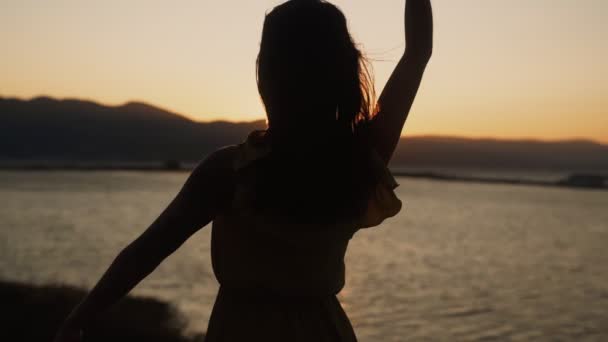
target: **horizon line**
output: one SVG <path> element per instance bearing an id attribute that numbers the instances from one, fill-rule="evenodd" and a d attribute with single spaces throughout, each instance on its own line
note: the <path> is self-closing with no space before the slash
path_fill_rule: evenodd
<path id="1" fill-rule="evenodd" d="M 137 104 L 142 105 L 174 115 L 178 116 L 190 121 L 201 124 L 220 123 L 228 123 L 239 124 L 256 123 L 262 121 L 267 122 L 266 117 L 250 120 L 237 120 L 223 119 L 201 120 L 194 119 L 190 115 L 182 114 L 162 106 L 157 105 L 147 101 L 141 100 L 130 100 L 117 104 L 107 104 L 100 101 L 88 98 L 72 97 L 55 97 L 47 95 L 39 95 L 28 98 L 13 96 L 5 97 L 0 94 L 0 100 L 31 101 L 41 99 L 48 99 L 58 101 L 74 101 L 90 103 L 95 105 L 117 109 L 131 105 Z M 583 142 L 596 144 L 602 146 L 608 147 L 608 141 L 602 141 L 584 137 L 574 137 L 554 139 L 550 139 L 526 136 L 516 137 L 503 137 L 476 135 L 466 135 L 437 133 L 438 134 L 429 133 L 410 135 L 402 133 L 401 138 L 405 138 L 448 139 L 455 139 L 479 141 L 514 142 L 547 143 L 568 143 Z"/>

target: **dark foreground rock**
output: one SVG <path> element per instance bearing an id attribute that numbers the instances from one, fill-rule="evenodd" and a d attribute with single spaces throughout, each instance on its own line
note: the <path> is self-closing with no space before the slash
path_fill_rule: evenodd
<path id="1" fill-rule="evenodd" d="M 29 342 L 43 342 L 52 340 L 57 329 L 71 310 L 86 294 L 85 290 L 64 286 L 37 286 L 8 282 L 0 282 L 0 291 L 1 309 L 0 320 L 2 328 L 0 330 L 0 341 Z M 171 342 L 195 342 L 203 341 L 203 335 L 188 336 L 184 333 L 186 322 L 177 310 L 169 304 L 152 298 L 134 297 L 129 296 L 98 318 L 85 332 L 85 341 L 90 342 L 124 341 Z"/>

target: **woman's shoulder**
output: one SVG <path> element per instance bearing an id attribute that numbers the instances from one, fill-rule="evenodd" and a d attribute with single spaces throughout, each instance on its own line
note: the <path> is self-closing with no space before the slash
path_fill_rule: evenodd
<path id="1" fill-rule="evenodd" d="M 234 170 L 233 166 L 239 150 L 238 145 L 231 145 L 219 149 L 209 154 L 198 163 L 191 173 L 186 184 L 190 188 L 196 192 L 203 190 L 214 192 L 222 192 L 228 187 L 232 187 Z M 216 188 L 221 191 L 215 191 Z"/>
<path id="2" fill-rule="evenodd" d="M 242 164 L 246 164 L 250 161 L 263 157 L 270 152 L 270 148 L 265 139 L 266 131 L 256 130 L 250 133 L 245 140 L 237 144 L 229 145 L 221 148 L 213 152 L 200 162 L 197 167 L 210 167 L 226 171 L 231 170 L 236 170 L 243 166 Z"/>
<path id="3" fill-rule="evenodd" d="M 235 162 L 241 149 L 239 145 L 230 145 L 221 148 L 211 153 L 204 158 L 197 166 L 194 171 L 207 170 L 215 170 L 223 172 L 230 171 L 228 170 L 232 169 Z"/>
<path id="4" fill-rule="evenodd" d="M 216 187 L 225 189 L 234 185 L 236 172 L 251 162 L 260 158 L 266 154 L 266 148 L 260 142 L 262 131 L 255 131 L 250 133 L 246 140 L 238 144 L 229 145 L 218 149 L 208 155 L 200 161 L 192 171 L 188 182 L 196 188 L 200 188 L 204 184 L 206 188 L 212 188 Z"/>

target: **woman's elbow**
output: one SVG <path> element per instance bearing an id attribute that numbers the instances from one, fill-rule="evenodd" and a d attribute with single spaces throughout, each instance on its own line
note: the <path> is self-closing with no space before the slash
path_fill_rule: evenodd
<path id="1" fill-rule="evenodd" d="M 411 49 L 407 51 L 405 55 L 407 61 L 414 62 L 417 64 L 427 64 L 430 60 L 432 56 L 433 52 L 432 46 L 428 48 L 420 49 Z"/>
<path id="2" fill-rule="evenodd" d="M 419 51 L 420 56 L 419 58 L 424 61 L 426 62 L 430 61 L 431 58 L 433 53 L 433 48 L 431 47 L 423 49 L 420 53 Z"/>

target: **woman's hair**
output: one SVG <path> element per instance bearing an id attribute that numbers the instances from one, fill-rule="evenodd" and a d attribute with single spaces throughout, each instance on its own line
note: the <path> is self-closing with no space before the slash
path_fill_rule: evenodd
<path id="1" fill-rule="evenodd" d="M 374 115 L 374 89 L 367 62 L 349 34 L 345 16 L 337 7 L 325 1 L 313 0 L 291 0 L 273 9 L 266 17 L 257 64 L 257 78 L 259 91 L 267 112 L 269 128 L 266 140 L 273 146 L 271 156 L 256 163 L 257 167 L 246 170 L 244 176 L 253 182 L 255 196 L 254 207 L 261 212 L 309 222 L 331 222 L 362 213 L 365 208 L 374 180 L 367 158 L 369 154 L 363 129 Z"/>
<path id="2" fill-rule="evenodd" d="M 374 114 L 375 98 L 373 83 L 367 61 L 354 43 L 348 30 L 346 18 L 336 6 L 327 2 L 318 0 L 291 0 L 274 8 L 266 17 L 257 62 L 257 79 L 259 91 L 267 112 L 269 126 L 272 131 L 287 130 L 291 134 L 297 135 L 298 131 L 313 127 L 317 130 L 327 129 L 331 132 L 335 128 L 353 133 L 357 128 L 370 120 Z"/>

